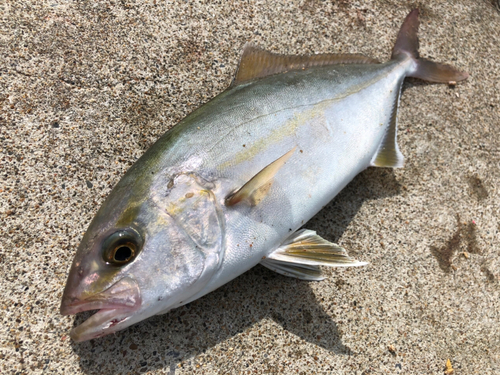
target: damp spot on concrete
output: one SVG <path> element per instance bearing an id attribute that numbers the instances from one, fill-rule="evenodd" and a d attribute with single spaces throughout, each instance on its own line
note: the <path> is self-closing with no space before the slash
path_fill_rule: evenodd
<path id="1" fill-rule="evenodd" d="M 477 243 L 477 226 L 472 221 L 465 226 L 465 229 L 463 235 L 464 239 L 466 242 L 467 246 L 467 250 L 469 253 L 476 254 L 481 254 L 480 248 L 479 247 Z"/>
<path id="2" fill-rule="evenodd" d="M 486 199 L 489 195 L 488 191 L 485 186 L 482 180 L 476 175 L 468 177 L 468 182 L 471 190 L 478 200 L 482 200 Z"/>
<path id="3" fill-rule="evenodd" d="M 492 283 L 496 281 L 496 278 L 494 274 L 489 270 L 487 266 L 483 265 L 481 268 L 481 271 L 485 274 L 488 281 Z"/>
<path id="4" fill-rule="evenodd" d="M 440 268 L 446 273 L 450 272 L 450 270 L 452 263 L 452 258 L 455 252 L 459 249 L 461 239 L 460 226 L 455 233 L 446 241 L 445 245 L 439 248 L 434 246 L 430 248 L 432 254 L 438 262 Z"/>
<path id="5" fill-rule="evenodd" d="M 459 251 L 462 244 L 463 244 L 467 251 L 472 254 L 481 254 L 481 250 L 478 245 L 477 240 L 477 227 L 474 222 L 464 223 L 460 223 L 460 218 L 457 214 L 457 230 L 448 239 L 442 247 L 435 246 L 431 246 L 430 250 L 432 254 L 438 262 L 440 268 L 446 273 L 450 272 L 452 265 L 452 259 L 455 253 Z"/>

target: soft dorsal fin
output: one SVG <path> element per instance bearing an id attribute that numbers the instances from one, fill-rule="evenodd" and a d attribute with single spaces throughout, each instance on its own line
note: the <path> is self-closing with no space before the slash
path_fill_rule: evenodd
<path id="1" fill-rule="evenodd" d="M 400 88 L 394 102 L 389 125 L 382 141 L 376 154 L 371 161 L 371 166 L 380 167 L 386 167 L 399 168 L 403 167 L 404 161 L 404 157 L 400 151 L 397 142 L 397 116 L 399 104 L 399 100 L 401 89 L 401 83 Z"/>
<path id="2" fill-rule="evenodd" d="M 272 180 L 278 171 L 292 155 L 296 151 L 296 146 L 294 148 L 264 168 L 237 191 L 226 198 L 225 203 L 228 207 L 234 205 L 242 201 L 246 201 L 253 206 L 259 204 L 269 191 L 272 185 Z"/>
<path id="3" fill-rule="evenodd" d="M 304 55 L 284 55 L 272 53 L 255 46 L 249 43 L 244 46 L 243 51 L 235 78 L 232 84 L 234 86 L 255 79 L 294 70 L 301 70 L 313 67 L 341 64 L 361 64 L 378 63 L 378 61 L 362 55 L 356 54 L 326 54 Z"/>
<path id="4" fill-rule="evenodd" d="M 360 262 L 350 257 L 345 249 L 338 245 L 330 242 L 317 235 L 315 231 L 302 229 L 292 235 L 277 249 L 268 255 L 266 259 L 270 259 L 276 262 L 283 262 L 286 267 L 291 263 L 303 266 L 329 266 L 337 267 L 360 266 L 366 265 L 366 262 Z M 311 268 L 307 268 L 308 274 L 315 270 Z M 319 274 L 309 276 L 320 277 Z M 268 267 L 269 263 L 263 265 Z"/>

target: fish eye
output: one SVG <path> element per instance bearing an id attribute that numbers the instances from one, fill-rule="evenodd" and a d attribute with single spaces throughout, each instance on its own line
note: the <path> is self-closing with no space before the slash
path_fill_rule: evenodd
<path id="1" fill-rule="evenodd" d="M 119 262 L 125 262 L 129 260 L 134 255 L 135 251 L 135 246 L 132 244 L 127 244 L 121 245 L 120 246 L 115 248 L 113 257 L 114 261 Z"/>
<path id="2" fill-rule="evenodd" d="M 137 231 L 130 228 L 124 230 L 120 230 L 110 235 L 103 243 L 103 259 L 108 265 L 120 266 L 128 264 L 135 259 L 142 245 L 142 238 Z"/>

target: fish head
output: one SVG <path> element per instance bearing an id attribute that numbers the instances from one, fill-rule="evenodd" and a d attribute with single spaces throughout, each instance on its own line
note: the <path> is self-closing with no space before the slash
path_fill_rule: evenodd
<path id="1" fill-rule="evenodd" d="M 70 335 L 75 341 L 83 341 L 103 336 L 120 330 L 154 315 L 162 313 L 181 305 L 203 289 L 220 264 L 223 229 L 221 214 L 213 192 L 205 186 L 199 185 L 199 179 L 191 175 L 182 174 L 175 177 L 153 182 L 147 193 L 137 194 L 117 186 L 100 209 L 83 237 L 70 270 L 60 309 L 63 316 L 91 310 L 99 310 L 83 323 L 73 328 Z"/>

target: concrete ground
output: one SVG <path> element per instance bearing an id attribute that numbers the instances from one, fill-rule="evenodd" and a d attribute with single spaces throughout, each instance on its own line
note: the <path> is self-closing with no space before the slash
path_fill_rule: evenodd
<path id="1" fill-rule="evenodd" d="M 500 61 L 500 14 L 494 0 L 477 0 L 400 2 L 388 0 L 288 1 L 97 1 L 7 1 L 0 4 L 0 223 L 2 234 L 0 245 L 0 372 L 6 374 L 133 374 L 137 373 L 180 374 L 314 374 L 444 374 L 448 358 L 456 374 L 500 374 Z M 401 170 L 369 169 L 358 176 L 338 197 L 305 226 L 344 246 L 359 259 L 371 263 L 362 269 L 328 269 L 329 278 L 321 282 L 305 282 L 280 276 L 259 266 L 196 302 L 110 336 L 77 345 L 67 336 L 76 318 L 59 315 L 59 305 L 69 267 L 80 239 L 100 204 L 131 164 L 162 134 L 184 116 L 226 88 L 231 82 L 242 47 L 247 40 L 278 53 L 358 52 L 386 61 L 403 18 L 415 5 L 421 9 L 420 55 L 468 70 L 471 78 L 455 87 L 409 79 L 405 84 L 399 113 L 399 143 L 407 163 Z M 89 313 L 76 317 L 81 323 Z"/>

